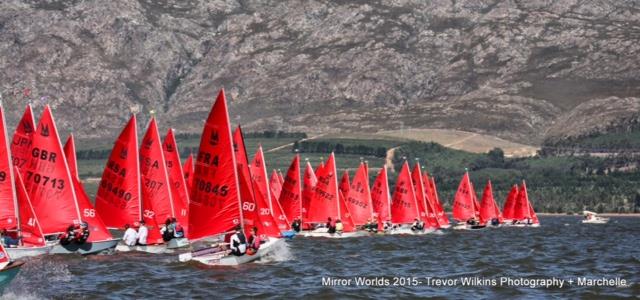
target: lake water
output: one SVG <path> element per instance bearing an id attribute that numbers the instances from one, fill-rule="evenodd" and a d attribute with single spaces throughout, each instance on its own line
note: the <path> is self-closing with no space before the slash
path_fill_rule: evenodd
<path id="1" fill-rule="evenodd" d="M 205 267 L 196 263 L 178 263 L 176 255 L 155 255 L 139 253 L 120 253 L 89 256 L 59 255 L 30 259 L 17 277 L 4 292 L 3 299 L 24 298 L 96 299 L 107 298 L 275 298 L 348 298 L 437 297 L 457 299 L 470 298 L 572 298 L 595 299 L 639 296 L 640 288 L 640 218 L 628 217 L 613 218 L 607 225 L 581 225 L 578 217 L 542 216 L 540 228 L 504 228 L 469 231 L 444 230 L 440 233 L 421 236 L 376 236 L 352 239 L 314 239 L 298 237 L 292 240 L 276 255 L 263 262 L 234 267 Z M 626 280 L 625 286 L 601 286 L 580 282 L 581 278 L 600 279 Z M 536 279 L 550 280 L 551 287 L 531 286 L 543 284 Z M 369 279 L 368 286 L 357 286 L 357 279 Z M 477 280 L 474 286 L 463 286 L 464 280 Z M 338 285 L 327 285 L 332 278 Z M 559 280 L 565 280 L 563 287 L 559 287 Z"/>

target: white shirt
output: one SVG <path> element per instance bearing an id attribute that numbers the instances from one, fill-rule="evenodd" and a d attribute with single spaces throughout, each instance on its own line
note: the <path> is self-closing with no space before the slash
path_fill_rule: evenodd
<path id="1" fill-rule="evenodd" d="M 136 243 L 137 238 L 137 234 L 136 230 L 132 228 L 128 228 L 125 232 L 123 238 L 124 243 L 129 246 L 134 246 Z"/>
<path id="2" fill-rule="evenodd" d="M 148 232 L 148 228 L 146 226 L 142 225 L 141 225 L 138 230 L 137 237 L 139 245 L 140 244 L 146 245 L 147 243 Z"/>
<path id="3" fill-rule="evenodd" d="M 240 244 L 239 245 L 237 248 L 240 252 L 241 253 L 245 253 L 246 251 L 246 243 L 244 244 L 241 243 L 237 233 L 233 234 L 230 241 L 230 247 L 232 250 L 236 250 L 236 246 L 235 248 L 234 245 L 234 243 Z"/>

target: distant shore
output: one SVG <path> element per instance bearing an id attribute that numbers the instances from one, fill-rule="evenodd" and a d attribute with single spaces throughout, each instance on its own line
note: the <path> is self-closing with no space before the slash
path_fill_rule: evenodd
<path id="1" fill-rule="evenodd" d="M 607 217 L 640 217 L 640 213 L 599 213 L 598 215 L 600 216 Z M 564 213 L 537 213 L 537 215 L 544 216 L 582 216 L 582 214 L 577 213 L 572 215 Z"/>

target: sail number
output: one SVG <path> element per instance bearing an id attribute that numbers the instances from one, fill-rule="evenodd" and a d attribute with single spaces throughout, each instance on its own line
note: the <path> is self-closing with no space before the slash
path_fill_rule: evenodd
<path id="1" fill-rule="evenodd" d="M 87 208 L 83 210 L 83 213 L 84 217 L 94 218 L 96 215 L 95 209 L 91 209 Z"/>
<path id="2" fill-rule="evenodd" d="M 29 171 L 27 171 L 27 176 L 26 181 L 30 181 L 36 184 L 41 184 L 44 186 L 50 186 L 55 189 L 62 190 L 65 188 L 65 181 L 62 179 L 54 178 Z"/>
<path id="3" fill-rule="evenodd" d="M 209 193 L 211 193 L 217 196 L 220 196 L 225 197 L 228 193 L 230 188 L 226 185 L 214 184 L 205 180 L 197 179 L 196 182 L 197 189 L 202 192 Z"/>
<path id="4" fill-rule="evenodd" d="M 163 185 L 163 183 L 158 181 L 153 180 L 146 178 L 144 178 L 145 184 L 146 187 L 152 190 L 159 190 Z"/>
<path id="5" fill-rule="evenodd" d="M 132 197 L 131 193 L 129 192 L 125 192 L 124 189 L 118 187 L 118 186 L 114 185 L 109 181 L 105 180 L 101 180 L 101 188 L 107 191 L 107 192 L 111 192 L 113 195 L 126 201 L 130 201 Z"/>
<path id="6" fill-rule="evenodd" d="M 245 211 L 254 211 L 255 209 L 255 203 L 247 202 L 243 202 L 242 209 Z"/>

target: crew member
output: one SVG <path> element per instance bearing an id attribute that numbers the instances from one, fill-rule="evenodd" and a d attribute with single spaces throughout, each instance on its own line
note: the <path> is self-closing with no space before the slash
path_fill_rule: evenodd
<path id="1" fill-rule="evenodd" d="M 137 245 L 143 246 L 147 246 L 148 229 L 145 224 L 144 220 L 141 220 L 139 224 L 140 224 L 138 229 L 137 236 Z"/>
<path id="2" fill-rule="evenodd" d="M 174 232 L 171 225 L 172 221 L 170 218 L 167 218 L 164 225 L 163 226 L 160 231 L 161 231 L 161 234 L 164 241 L 167 242 L 174 238 Z"/>
<path id="3" fill-rule="evenodd" d="M 2 229 L 2 230 L 0 233 L 2 244 L 6 247 L 15 247 L 19 246 L 19 239 L 15 239 L 10 236 L 9 235 L 7 229 Z"/>
<path id="4" fill-rule="evenodd" d="M 257 232 L 259 232 L 258 231 L 257 227 L 253 226 L 251 230 L 251 235 L 250 235 L 248 244 L 247 253 L 248 255 L 252 255 L 256 253 L 259 249 L 262 242 L 261 238 L 260 237 Z"/>
<path id="5" fill-rule="evenodd" d="M 336 222 L 335 224 L 330 216 L 328 219 L 328 222 L 326 224 L 327 230 L 328 228 L 327 232 L 332 234 L 336 232 Z"/>
<path id="6" fill-rule="evenodd" d="M 300 232 L 301 228 L 301 222 L 299 218 L 297 216 L 293 221 L 291 225 L 292 229 L 297 232 Z"/>
<path id="7" fill-rule="evenodd" d="M 230 246 L 231 252 L 233 255 L 240 256 L 244 255 L 246 253 L 247 247 L 246 238 L 242 231 L 242 227 L 238 224 L 235 228 L 235 232 L 231 237 L 230 242 Z"/>
<path id="8" fill-rule="evenodd" d="M 344 226 L 340 219 L 337 219 L 334 226 L 334 232 L 339 234 L 343 233 L 344 227 Z"/>
<path id="9" fill-rule="evenodd" d="M 137 239 L 137 233 L 135 229 L 129 226 L 131 225 L 125 223 L 125 227 L 124 225 L 125 230 L 123 238 L 122 238 L 124 242 L 127 246 L 135 246 Z"/>

